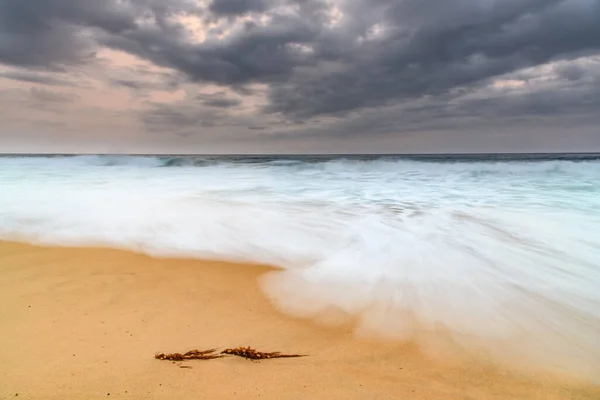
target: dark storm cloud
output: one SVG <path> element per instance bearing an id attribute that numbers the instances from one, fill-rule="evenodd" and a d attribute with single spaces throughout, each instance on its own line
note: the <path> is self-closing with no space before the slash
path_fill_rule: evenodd
<path id="1" fill-rule="evenodd" d="M 548 71 L 531 70 L 503 76 L 507 80 L 518 78 L 529 80 L 521 86 L 502 88 L 479 87 L 469 91 L 458 91 L 437 96 L 427 96 L 417 99 L 407 99 L 388 106 L 362 110 L 342 118 L 313 119 L 303 127 L 298 124 L 277 124 L 272 128 L 282 134 L 264 136 L 270 140 L 283 143 L 301 140 L 324 140 L 332 142 L 356 139 L 367 136 L 374 140 L 401 134 L 405 135 L 420 134 L 427 132 L 447 132 L 438 139 L 439 144 L 444 136 L 451 144 L 460 132 L 470 131 L 484 136 L 488 133 L 517 132 L 527 135 L 532 129 L 542 133 L 537 136 L 543 139 L 546 129 L 561 127 L 567 136 L 584 126 L 597 128 L 600 124 L 600 70 L 600 57 L 564 63 L 553 67 L 555 75 L 546 75 Z M 576 67 L 579 78 L 575 81 L 562 73 L 566 67 Z"/>
<path id="2" fill-rule="evenodd" d="M 351 0 L 332 2 L 317 0 L 288 1 L 248 0 L 212 0 L 205 10 L 198 9 L 194 2 L 182 0 L 105 0 L 5 0 L 0 3 L 0 63 L 36 68 L 60 68 L 70 64 L 85 62 L 99 46 L 107 46 L 131 53 L 158 65 L 174 69 L 193 82 L 209 82 L 239 90 L 252 83 L 266 84 L 269 103 L 263 112 L 283 115 L 291 121 L 301 121 L 319 116 L 339 116 L 352 111 L 397 105 L 408 110 L 407 102 L 424 102 L 429 104 L 420 115 L 424 118 L 457 118 L 465 112 L 455 99 L 481 90 L 495 78 L 557 60 L 568 60 L 600 52 L 600 0 Z M 547 98 L 544 90 L 538 95 L 503 98 L 506 110 L 513 104 L 535 115 L 564 110 L 560 98 Z M 182 25 L 169 16 L 192 13 L 219 21 L 202 44 L 193 41 Z M 160 117 L 161 126 L 191 126 L 206 123 L 207 116 L 195 118 L 191 112 L 158 110 L 150 119 Z M 559 90 L 576 92 L 586 72 L 578 66 L 565 65 L 558 74 L 566 83 Z M 225 100 L 206 101 L 205 105 L 214 108 L 236 106 Z M 118 79 L 115 83 L 134 88 L 141 84 L 133 79 Z M 575 101 L 569 109 L 589 109 L 588 103 Z M 481 113 L 489 112 L 484 99 L 478 99 Z M 444 107 L 447 98 L 453 101 Z"/>
<path id="3" fill-rule="evenodd" d="M 203 104 L 210 107 L 227 108 L 231 108 L 237 106 L 242 103 L 241 102 L 241 101 L 236 99 L 220 98 L 216 98 L 212 99 L 208 99 L 203 102 Z"/>
<path id="4" fill-rule="evenodd" d="M 241 84 L 256 82 L 269 84 L 269 103 L 266 112 L 280 112 L 296 119 L 309 118 L 318 115 L 342 113 L 366 107 L 373 107 L 424 96 L 437 96 L 458 88 L 470 88 L 502 74 L 559 59 L 567 59 L 587 51 L 597 52 L 600 48 L 600 2 L 591 0 L 514 0 L 484 2 L 477 0 L 450 0 L 443 3 L 431 0 L 379 1 L 365 1 L 340 2 L 344 17 L 335 25 L 330 24 L 332 17 L 321 2 L 302 1 L 294 12 L 282 13 L 272 10 L 266 13 L 271 19 L 265 26 L 248 23 L 235 25 L 225 39 L 198 45 L 188 43 L 173 29 L 171 35 L 163 35 L 164 31 L 135 31 L 113 38 L 112 44 L 164 65 L 180 70 L 196 81 L 208 81 L 224 85 Z"/>
<path id="5" fill-rule="evenodd" d="M 265 12 L 269 7 L 269 2 L 266 0 L 211 0 L 209 7 L 209 11 L 218 16 L 235 16 L 242 15 L 253 12 Z"/>
<path id="6" fill-rule="evenodd" d="M 223 85 L 240 85 L 255 82 L 266 82 L 283 81 L 293 74 L 294 68 L 312 63 L 310 58 L 293 49 L 290 45 L 313 42 L 319 28 L 312 22 L 296 16 L 276 15 L 268 26 L 259 26 L 252 23 L 246 23 L 236 28 L 232 34 L 221 41 L 211 40 L 199 45 L 187 42 L 184 33 L 176 25 L 169 25 L 162 29 L 141 29 L 120 35 L 107 35 L 104 40 L 107 45 L 136 54 L 157 64 L 173 68 L 185 73 L 192 81 L 212 82 Z"/>
<path id="7" fill-rule="evenodd" d="M 160 20 L 175 12 L 189 12 L 194 10 L 193 2 L 186 0 L 132 0 L 126 1 L 112 0 L 3 0 L 0 3 L 0 63 L 37 68 L 61 69 L 68 65 L 83 63 L 90 59 L 97 48 L 97 37 L 99 33 L 117 35 L 138 29 L 141 19 L 151 17 Z"/>
<path id="8" fill-rule="evenodd" d="M 343 60 L 341 66 L 330 72 L 323 68 L 317 74 L 295 75 L 290 81 L 272 86 L 270 110 L 303 116 L 344 112 L 367 106 L 375 106 L 406 99 L 440 95 L 453 89 L 485 83 L 487 79 L 525 67 L 539 65 L 552 60 L 572 57 L 580 52 L 600 50 L 600 1 L 522 1 L 486 2 L 497 6 L 484 9 L 482 1 L 448 1 L 443 3 L 428 1 L 388 2 L 380 19 L 390 32 L 383 31 L 382 36 L 355 46 L 351 60 Z M 354 26 L 360 26 L 360 19 Z"/>
<path id="9" fill-rule="evenodd" d="M 0 62 L 8 64 L 43 68 L 54 67 L 81 62 L 89 57 L 92 44 L 89 39 L 83 38 L 82 31 L 100 23 L 107 29 L 113 32 L 129 28 L 130 24 L 125 15 L 121 15 L 117 10 L 110 10 L 114 2 L 51 0 L 3 0 L 0 4 Z"/>

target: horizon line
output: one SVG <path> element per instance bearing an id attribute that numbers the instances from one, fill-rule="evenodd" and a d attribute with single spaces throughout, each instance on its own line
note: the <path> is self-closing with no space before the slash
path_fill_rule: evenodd
<path id="1" fill-rule="evenodd" d="M 471 155 L 482 156 L 488 155 L 492 156 L 507 155 L 600 155 L 600 151 L 577 152 L 569 151 L 566 152 L 552 151 L 550 152 L 471 152 L 457 153 L 453 152 L 427 153 L 112 153 L 106 152 L 92 153 L 54 153 L 36 152 L 32 153 L 16 152 L 0 152 L 0 157 L 3 156 L 154 156 L 158 157 L 165 156 L 226 156 L 230 157 L 275 156 L 350 156 L 467 156 Z"/>

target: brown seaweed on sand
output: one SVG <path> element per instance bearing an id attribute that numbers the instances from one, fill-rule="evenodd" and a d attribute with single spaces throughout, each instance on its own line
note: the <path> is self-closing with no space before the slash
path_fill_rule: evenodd
<path id="1" fill-rule="evenodd" d="M 242 357 L 247 359 L 256 360 L 266 359 L 283 358 L 291 358 L 302 357 L 305 355 L 295 354 L 283 354 L 279 352 L 260 352 L 250 347 L 240 347 L 232 349 L 226 349 L 221 352 L 221 354 L 233 355 Z"/>
<path id="2" fill-rule="evenodd" d="M 159 353 L 155 354 L 155 358 L 160 360 L 179 361 L 190 360 L 195 359 L 206 360 L 219 358 L 223 358 L 225 355 L 215 353 L 217 349 L 210 349 L 201 351 L 196 349 L 186 352 L 185 354 L 177 353 L 169 354 Z"/>

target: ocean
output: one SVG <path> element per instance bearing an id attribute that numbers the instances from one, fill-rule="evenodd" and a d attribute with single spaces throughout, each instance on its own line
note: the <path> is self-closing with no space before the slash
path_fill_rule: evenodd
<path id="1" fill-rule="evenodd" d="M 301 156 L 0 156 L 0 239 L 57 246 L 99 246 L 131 250 L 161 257 L 186 257 L 269 264 L 279 268 L 260 281 L 265 293 L 280 310 L 295 316 L 337 322 L 354 321 L 357 333 L 401 340 L 424 340 L 435 334 L 464 349 L 490 355 L 493 360 L 510 360 L 598 378 L 600 374 L 600 155 L 545 155 Z"/>

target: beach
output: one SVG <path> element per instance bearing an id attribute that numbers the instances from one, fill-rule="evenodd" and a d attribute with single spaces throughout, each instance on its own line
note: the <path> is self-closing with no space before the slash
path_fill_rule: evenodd
<path id="1" fill-rule="evenodd" d="M 93 399 L 102 398 L 139 399 L 241 398 L 246 399 L 397 399 L 600 399 L 600 387 L 574 378 L 549 373 L 516 371 L 468 358 L 424 355 L 417 345 L 405 342 L 357 338 L 351 326 L 324 326 L 310 320 L 296 319 L 280 313 L 259 288 L 260 277 L 273 269 L 265 266 L 182 259 L 155 258 L 127 251 L 93 248 L 40 247 L 1 241 L 0 251 L 0 398 L 51 399 Z M 193 349 L 225 348 L 250 345 L 258 350 L 307 354 L 302 358 L 280 359 L 255 362 L 236 357 L 211 360 L 195 360 L 175 363 L 153 359 L 156 352 L 183 352 Z"/>
<path id="2" fill-rule="evenodd" d="M 600 400 L 600 0 L 385 0 L 0 0 L 0 400 L 174 399 L 377 400 Z"/>

